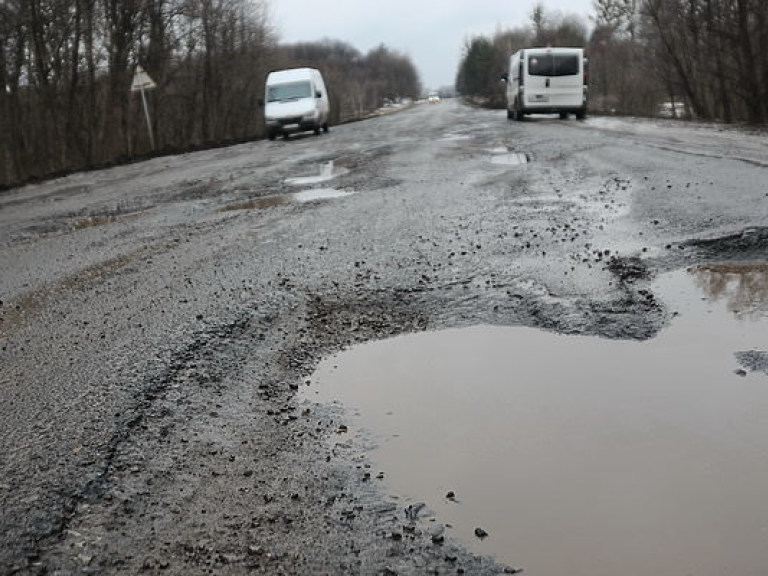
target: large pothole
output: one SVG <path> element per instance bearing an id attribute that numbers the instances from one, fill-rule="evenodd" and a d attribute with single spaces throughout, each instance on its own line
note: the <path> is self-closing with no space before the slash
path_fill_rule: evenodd
<path id="1" fill-rule="evenodd" d="M 765 263 L 739 265 L 707 265 L 665 275 L 654 284 L 654 292 L 677 313 L 671 325 L 652 340 L 642 342 L 560 335 L 530 328 L 485 326 L 408 335 L 355 347 L 322 363 L 302 394 L 306 401 L 339 402 L 358 413 L 348 428 L 374 441 L 371 459 L 392 493 L 414 502 L 425 501 L 449 528 L 448 533 L 470 544 L 474 550 L 541 575 L 638 576 L 650 573 L 710 575 L 768 573 L 768 502 L 764 497 L 768 476 L 768 386 L 765 372 L 749 358 L 764 357 L 768 323 Z"/>

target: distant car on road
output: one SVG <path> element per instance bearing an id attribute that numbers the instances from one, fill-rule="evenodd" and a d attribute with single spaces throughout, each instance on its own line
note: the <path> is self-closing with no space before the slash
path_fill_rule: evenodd
<path id="1" fill-rule="evenodd" d="M 427 98 L 428 103 L 439 103 L 441 100 L 439 94 L 435 93 L 430 93 Z"/>

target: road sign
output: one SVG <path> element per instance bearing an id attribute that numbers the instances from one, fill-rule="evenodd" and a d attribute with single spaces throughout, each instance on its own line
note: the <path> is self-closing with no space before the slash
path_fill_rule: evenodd
<path id="1" fill-rule="evenodd" d="M 131 92 L 148 90 L 156 88 L 156 84 L 139 64 L 136 68 L 131 87 Z"/>
<path id="2" fill-rule="evenodd" d="M 141 94 L 151 146 L 153 151 L 155 147 L 154 138 L 145 92 L 145 91 L 156 88 L 156 84 L 140 65 L 137 65 L 131 87 L 131 92 L 139 91 Z"/>

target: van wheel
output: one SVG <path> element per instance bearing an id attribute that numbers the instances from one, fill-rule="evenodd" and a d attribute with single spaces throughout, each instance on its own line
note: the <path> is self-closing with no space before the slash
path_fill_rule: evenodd
<path id="1" fill-rule="evenodd" d="M 288 132 L 284 132 L 283 135 L 284 140 L 289 140 L 290 138 L 290 133 Z"/>
<path id="2" fill-rule="evenodd" d="M 325 123 L 324 123 L 322 127 L 324 132 L 327 133 L 329 132 L 329 126 L 327 122 Z"/>
<path id="3" fill-rule="evenodd" d="M 269 132 L 268 134 L 268 138 L 270 141 L 274 141 L 276 138 L 276 134 L 273 132 Z"/>
<path id="4" fill-rule="evenodd" d="M 568 118 L 568 113 L 564 112 L 560 112 L 559 114 L 559 118 L 562 120 L 564 120 Z"/>
<path id="5" fill-rule="evenodd" d="M 576 118 L 579 120 L 584 120 L 586 117 L 586 111 L 587 110 L 583 109 L 576 113 Z"/>
<path id="6" fill-rule="evenodd" d="M 515 113 L 511 110 L 507 109 L 507 119 L 509 120 L 513 120 L 515 117 Z"/>
<path id="7" fill-rule="evenodd" d="M 313 131 L 315 135 L 320 135 L 321 131 L 321 130 L 320 126 L 318 126 L 314 128 Z"/>

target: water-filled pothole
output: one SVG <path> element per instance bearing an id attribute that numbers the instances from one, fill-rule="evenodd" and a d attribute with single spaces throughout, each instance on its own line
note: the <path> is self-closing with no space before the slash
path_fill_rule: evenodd
<path id="1" fill-rule="evenodd" d="M 528 163 L 529 161 L 528 155 L 524 153 L 512 152 L 507 152 L 505 153 L 495 153 L 490 156 L 490 163 L 495 164 L 516 166 L 517 165 L 523 165 Z"/>
<path id="2" fill-rule="evenodd" d="M 330 161 L 323 164 L 320 168 L 319 174 L 310 176 L 294 177 L 286 178 L 284 182 L 289 185 L 304 186 L 326 182 L 342 175 L 346 174 L 350 171 L 345 167 L 335 165 L 334 161 Z"/>
<path id="3" fill-rule="evenodd" d="M 764 263 L 730 267 L 709 266 L 665 275 L 653 289 L 679 316 L 655 338 L 645 343 L 559 335 L 533 329 L 483 326 L 410 335 L 356 347 L 323 362 L 302 394 L 313 401 L 340 402 L 359 413 L 349 424 L 350 431 L 369 430 L 378 446 L 369 454 L 375 469 L 384 471 L 387 490 L 407 499 L 426 502 L 454 536 L 468 542 L 477 552 L 495 554 L 500 561 L 524 567 L 527 573 L 546 576 L 630 576 L 651 574 L 713 576 L 768 573 L 768 415 L 768 380 L 766 369 L 768 269 Z M 741 365 L 739 352 L 764 361 Z M 481 541 L 473 535 L 477 526 L 490 534 Z"/>
<path id="4" fill-rule="evenodd" d="M 531 160 L 528 154 L 511 150 L 506 146 L 497 146 L 497 147 L 486 149 L 485 150 L 489 155 L 487 159 L 490 163 L 495 164 L 516 166 L 526 164 Z"/>
<path id="5" fill-rule="evenodd" d="M 472 137 L 471 135 L 459 133 L 447 133 L 442 136 L 440 140 L 444 142 L 453 142 L 467 140 L 471 139 Z"/>
<path id="6" fill-rule="evenodd" d="M 221 208 L 220 211 L 231 211 L 251 209 L 264 209 L 292 203 L 304 203 L 321 200 L 340 198 L 351 195 L 355 192 L 350 191 L 338 190 L 330 188 L 323 188 L 321 189 L 312 189 L 294 193 L 281 195 L 263 197 L 242 202 L 232 203 Z"/>
<path id="7" fill-rule="evenodd" d="M 324 189 L 314 189 L 298 192 L 291 195 L 293 200 L 297 202 L 307 202 L 330 199 L 341 198 L 352 195 L 352 191 L 337 190 L 330 188 L 326 188 Z"/>

